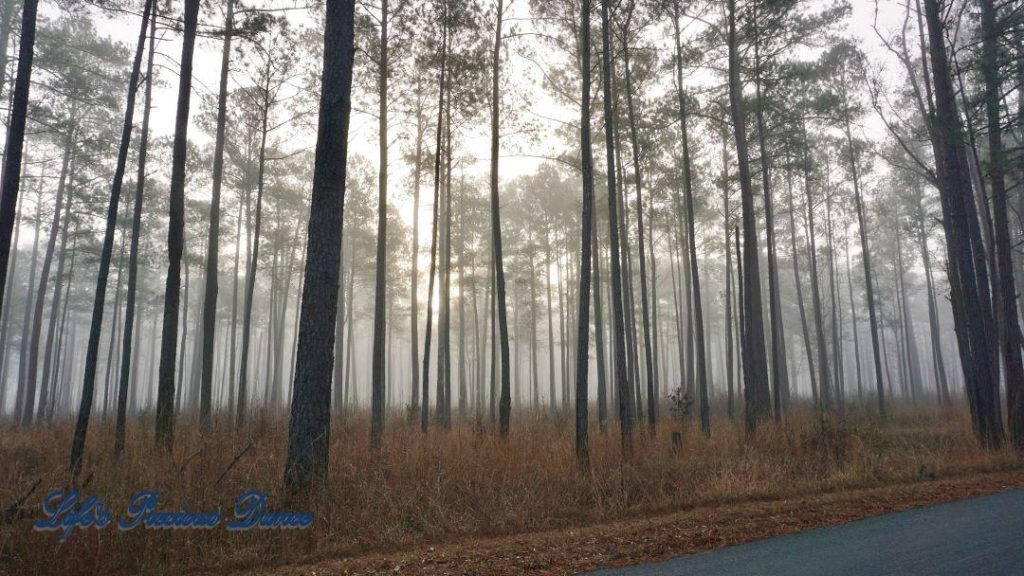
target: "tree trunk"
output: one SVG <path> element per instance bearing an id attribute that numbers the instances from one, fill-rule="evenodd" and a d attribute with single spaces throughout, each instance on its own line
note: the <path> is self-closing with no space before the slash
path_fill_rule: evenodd
<path id="1" fill-rule="evenodd" d="M 146 5 L 142 19 L 138 42 L 128 87 L 124 122 L 108 207 L 104 237 L 100 257 L 86 357 L 82 395 L 72 443 L 70 466 L 71 475 L 75 478 L 80 470 L 88 424 L 92 410 L 96 370 L 107 284 L 123 178 L 128 155 L 138 81 L 148 21 L 154 0 L 150 0 Z M 26 5 L 35 4 L 35 0 L 26 0 Z M 3 190 L 17 190 L 6 185 Z M 0 257 L 6 265 L 6 255 Z M 4 200 L 6 204 L 7 193 Z"/>
<path id="2" fill-rule="evenodd" d="M 385 395 L 385 327 L 387 247 L 387 233 L 388 119 L 388 0 L 381 0 L 380 41 L 380 58 L 378 64 L 378 98 L 379 102 L 378 127 L 379 168 L 378 173 L 378 210 L 376 249 L 375 289 L 371 385 L 372 389 L 371 412 L 371 441 L 374 446 L 380 447 L 384 429 Z"/>
<path id="3" fill-rule="evenodd" d="M 419 390 L 420 378 L 418 356 L 419 339 L 418 334 L 418 302 L 419 298 L 418 289 L 418 259 L 420 251 L 419 239 L 420 193 L 423 167 L 422 161 L 425 130 L 423 113 L 422 92 L 417 89 L 416 107 L 416 132 L 415 155 L 413 181 L 413 242 L 411 254 L 410 311 L 411 373 L 412 378 L 411 413 L 414 416 L 419 406 Z"/>
<path id="4" fill-rule="evenodd" d="M 69 177 L 73 172 L 70 167 L 74 148 L 75 128 L 71 127 L 65 137 L 63 159 L 48 238 L 40 273 L 32 318 L 31 330 L 27 356 L 22 357 L 27 364 L 25 387 L 26 391 L 24 409 L 20 417 L 21 426 L 26 427 L 31 425 L 36 411 L 35 406 L 39 349 L 45 301 L 49 285 L 49 276 L 60 228 L 65 193 Z M 46 395 L 46 385 L 44 377 L 40 399 L 40 408 L 45 405 Z"/>
<path id="5" fill-rule="evenodd" d="M 902 240 L 899 227 L 897 227 L 896 234 L 897 262 L 897 278 L 899 287 L 901 304 L 900 312 L 904 329 L 904 339 L 908 366 L 909 385 L 912 401 L 916 402 L 922 393 L 923 377 L 918 354 L 915 332 L 913 325 L 913 321 L 909 308 L 905 278 L 905 270 L 902 251 Z"/>
<path id="6" fill-rule="evenodd" d="M 868 240 L 868 236 L 859 179 L 859 170 L 850 127 L 850 119 L 848 111 L 844 113 L 846 143 L 854 186 L 854 197 L 858 220 L 865 277 L 866 295 L 870 328 L 872 336 L 872 351 L 874 363 L 877 399 L 879 414 L 884 417 L 886 413 L 884 391 L 882 387 L 882 376 L 881 361 L 879 357 L 878 324 L 874 291 L 874 285 L 871 270 L 871 255 Z"/>
<path id="7" fill-rule="evenodd" d="M 745 334 L 746 327 L 744 307 L 740 304 L 744 301 L 744 284 L 741 280 L 744 278 L 743 263 L 740 240 L 740 230 L 737 225 L 733 231 L 735 250 L 737 257 L 737 299 L 738 323 L 736 329 L 737 330 L 739 346 L 740 375 L 746 383 L 748 366 L 746 362 L 747 358 L 745 348 L 747 341 Z M 744 395 L 747 391 L 745 386 L 744 388 Z"/>
<path id="8" fill-rule="evenodd" d="M 733 320 L 732 295 L 733 280 L 732 263 L 732 252 L 730 239 L 731 217 L 729 200 L 730 194 L 728 182 L 729 178 L 728 172 L 729 160 L 726 145 L 727 141 L 726 134 L 723 134 L 722 160 L 723 164 L 722 181 L 724 225 L 725 232 L 724 239 L 726 254 L 725 277 L 725 323 L 724 330 L 725 334 L 727 399 L 727 412 L 729 420 L 733 421 L 735 417 L 734 368 Z M 796 285 L 799 291 L 799 278 Z"/>
<path id="9" fill-rule="evenodd" d="M 744 231 L 743 256 L 745 273 L 743 306 L 744 310 L 744 363 L 745 399 L 747 411 L 746 426 L 748 433 L 753 433 L 756 429 L 758 421 L 770 414 L 770 396 L 767 377 L 768 371 L 764 337 L 758 243 L 745 124 L 745 117 L 740 74 L 739 50 L 736 27 L 736 0 L 728 0 L 729 20 L 729 80 L 730 108 L 736 143 L 737 159 L 741 189 L 743 231 Z"/>
<path id="10" fill-rule="evenodd" d="M 236 389 L 237 349 L 236 345 L 239 285 L 239 278 L 240 250 L 242 239 L 243 204 L 239 198 L 239 205 L 236 226 L 234 266 L 232 272 L 232 298 L 230 328 L 230 335 L 228 341 L 228 353 L 230 354 L 228 374 L 228 379 L 223 385 L 228 388 L 227 406 L 229 413 L 232 407 L 236 406 Z"/>
<path id="11" fill-rule="evenodd" d="M 551 279 L 550 275 L 551 265 L 551 253 L 553 249 L 550 236 L 550 225 L 545 234 L 545 266 L 544 270 L 546 294 L 547 312 L 548 367 L 549 377 L 549 406 L 552 417 L 556 416 L 556 385 L 554 343 L 555 337 L 553 329 L 553 314 L 551 302 Z"/>
<path id="12" fill-rule="evenodd" d="M 37 185 L 37 192 L 36 196 L 33 241 L 29 278 L 26 293 L 23 318 L 21 326 L 21 341 L 18 366 L 18 389 L 16 395 L 15 418 L 17 422 L 25 411 L 26 400 L 27 364 L 25 360 L 28 355 L 29 333 L 33 303 L 32 287 L 35 286 L 38 257 L 42 202 L 42 183 L 45 175 L 41 172 Z"/>
<path id="13" fill-rule="evenodd" d="M 192 330 L 191 353 L 187 353 L 188 343 L 185 330 L 188 326 L 183 326 L 181 341 L 181 348 L 179 356 L 178 381 L 179 391 L 184 389 L 186 382 L 188 392 L 186 408 L 188 412 L 198 412 L 200 400 L 200 386 L 202 343 L 202 338 L 195 335 L 201 331 L 203 316 L 200 302 L 200 309 L 193 313 Z M 202 295 L 205 291 L 205 279 L 200 278 L 198 293 Z M 188 268 L 186 264 L 186 286 L 188 282 Z M 186 371 L 185 364 L 186 355 L 188 359 L 188 367 Z M 188 305 L 188 299 L 185 297 L 186 309 Z M 187 262 L 187 252 L 185 258 Z M 182 392 L 178 392 L 180 397 Z"/>
<path id="14" fill-rule="evenodd" d="M 755 12 L 753 19 L 754 30 L 755 91 L 756 93 L 755 108 L 764 202 L 768 275 L 771 346 L 771 388 L 775 422 L 781 422 L 783 390 L 788 388 L 788 368 L 786 360 L 785 335 L 782 319 L 778 280 L 773 199 L 771 185 L 771 164 L 767 144 L 767 124 L 764 117 L 765 87 L 761 76 L 762 66 L 760 47 L 761 38 L 759 32 L 758 17 Z"/>
<path id="15" fill-rule="evenodd" d="M 284 387 L 282 379 L 282 371 L 285 364 L 284 360 L 285 356 L 284 344 L 286 328 L 286 318 L 294 268 L 295 268 L 296 250 L 299 240 L 300 227 L 296 227 L 292 239 L 288 247 L 288 263 L 283 286 L 283 295 L 281 299 L 280 311 L 275 321 L 275 327 L 276 331 L 274 356 L 275 360 L 271 389 L 270 402 L 272 407 L 278 406 L 283 395 Z"/>
<path id="16" fill-rule="evenodd" d="M 228 93 L 227 89 L 234 15 L 234 0 L 227 0 L 227 14 L 225 19 L 217 113 L 210 210 L 210 228 L 207 249 L 206 275 L 202 319 L 202 368 L 201 377 L 200 424 L 202 429 L 208 429 L 210 424 L 212 396 L 212 385 L 218 289 L 218 274 L 221 189 L 223 176 L 227 99 Z"/>
<path id="17" fill-rule="evenodd" d="M 504 13 L 504 0 L 498 0 L 494 42 L 492 56 L 491 143 L 490 177 L 492 241 L 493 245 L 493 257 L 495 261 L 496 287 L 499 327 L 501 366 L 501 396 L 499 404 L 499 424 L 500 436 L 508 436 L 511 405 L 510 371 L 509 366 L 509 341 L 507 315 L 505 278 L 502 245 L 499 193 L 499 123 L 500 101 L 499 79 L 501 56 L 502 28 Z"/>
<path id="18" fill-rule="evenodd" d="M 173 149 L 167 246 L 169 261 L 166 282 L 158 384 L 158 394 L 156 416 L 156 445 L 170 452 L 173 442 L 174 420 L 174 385 L 181 279 L 181 271 L 184 248 L 185 178 L 187 147 L 187 134 L 191 94 L 192 74 L 192 63 L 200 0 L 185 0 L 184 11 L 184 38 L 180 68 L 180 77 Z"/>
<path id="19" fill-rule="evenodd" d="M 685 297 L 681 292 L 681 279 L 679 268 L 683 265 L 680 258 L 683 231 L 681 226 L 670 226 L 669 234 L 672 241 L 670 245 L 670 269 L 672 280 L 674 312 L 675 312 L 676 340 L 678 351 L 676 383 L 683 393 L 690 393 L 689 388 L 685 379 L 684 321 L 683 316 L 683 306 L 682 301 Z M 673 204 L 678 215 L 681 211 L 678 194 L 673 190 Z M 727 241 L 731 236 L 731 231 L 727 231 Z"/>
<path id="20" fill-rule="evenodd" d="M 0 415 L 2 415 L 3 409 L 6 405 L 6 400 L 9 387 L 9 380 L 7 376 L 10 344 L 8 338 L 10 333 L 11 299 L 9 298 L 3 301 L 1 316 L 2 320 L 2 328 L 0 328 L 0 357 L 2 361 L 0 365 Z M 18 256 L 20 252 L 18 248 L 22 216 L 23 202 L 17 206 L 17 215 L 13 237 L 14 252 L 11 258 L 11 263 L 6 276 L 5 284 L 9 286 L 13 284 L 16 272 Z M 18 380 L 14 379 L 16 385 Z"/>
<path id="21" fill-rule="evenodd" d="M 184 392 L 183 379 L 185 358 L 187 350 L 188 324 L 190 276 L 190 268 L 187 264 L 187 260 L 183 270 L 185 278 L 183 300 L 185 305 L 180 310 L 182 331 L 180 339 L 180 350 L 176 352 L 177 356 L 176 360 L 178 364 L 176 375 L 177 380 L 175 389 L 174 412 L 181 411 L 182 397 Z M 184 251 L 184 238 L 183 241 L 183 260 L 187 257 Z"/>
<path id="22" fill-rule="evenodd" d="M 540 400 L 539 396 L 538 343 L 537 315 L 536 278 L 537 274 L 529 274 L 530 302 L 530 362 L 531 374 L 532 406 L 535 412 L 539 409 Z M 532 231 L 528 231 L 528 270 L 536 270 L 533 258 L 536 252 L 536 245 L 532 237 Z"/>
<path id="23" fill-rule="evenodd" d="M 988 272 L 977 223 L 977 215 L 964 152 L 959 144 L 962 140 L 962 126 L 958 117 L 945 42 L 945 29 L 939 0 L 924 0 L 937 111 L 931 125 L 946 237 L 951 294 L 964 378 L 976 431 L 982 445 L 987 448 L 999 448 L 1004 440 L 999 406 L 998 383 L 992 364 L 992 345 L 988 328 L 991 324 L 991 303 L 987 298 Z"/>
<path id="24" fill-rule="evenodd" d="M 423 356 L 421 418 L 421 431 L 425 434 L 428 428 L 429 420 L 430 351 L 433 323 L 433 296 L 437 267 L 440 201 L 441 171 L 441 150 L 443 139 L 443 114 L 445 98 L 445 84 L 447 61 L 448 28 L 444 26 L 443 33 L 441 60 L 438 81 L 438 111 L 436 125 L 434 160 L 434 180 L 433 209 L 431 235 L 431 255 L 427 299 L 427 321 Z"/>
<path id="25" fill-rule="evenodd" d="M 700 278 L 697 258 L 692 180 L 692 166 L 690 156 L 686 99 L 683 89 L 682 56 L 678 24 L 678 3 L 673 3 L 673 23 L 676 53 L 676 87 L 678 100 L 682 147 L 684 178 L 684 194 L 688 218 L 687 227 L 694 316 L 692 320 L 694 327 L 694 351 L 696 362 L 696 386 L 699 397 L 699 409 L 702 433 L 706 436 L 710 436 L 710 414 L 704 328 Z"/>
<path id="26" fill-rule="evenodd" d="M 263 197 L 265 186 L 264 178 L 266 163 L 266 146 L 268 127 L 269 102 L 263 101 L 264 106 L 262 111 L 257 180 L 257 193 L 253 228 L 249 238 L 251 250 L 246 277 L 245 303 L 243 313 L 242 344 L 240 358 L 236 422 L 236 426 L 242 426 L 247 418 L 249 353 L 252 324 L 252 313 L 258 263 L 262 222 Z M 340 239 L 338 250 L 340 262 Z"/>
<path id="27" fill-rule="evenodd" d="M 445 108 L 445 145 L 444 149 L 445 159 L 444 212 L 442 244 L 441 290 L 439 324 L 438 398 L 438 418 L 444 430 L 450 429 L 451 421 L 451 265 L 452 251 L 451 247 L 452 233 L 452 169 L 453 147 L 451 118 L 452 98 L 451 69 L 444 81 L 448 96 Z"/>
<path id="28" fill-rule="evenodd" d="M 841 325 L 842 317 L 839 307 L 840 299 L 836 292 L 837 276 L 835 264 L 835 253 L 833 237 L 833 217 L 832 190 L 828 190 L 826 198 L 826 233 L 828 256 L 829 290 L 831 306 L 831 323 L 833 381 L 835 385 L 835 398 L 837 407 L 841 413 L 844 409 L 844 396 L 845 392 L 843 352 L 841 335 L 842 331 Z"/>
<path id="29" fill-rule="evenodd" d="M 793 200 L 792 180 L 791 173 L 787 170 L 788 205 L 791 240 L 791 254 L 798 307 L 800 315 L 803 340 L 808 364 L 808 372 L 811 385 L 814 404 L 818 405 L 819 395 L 817 377 L 814 362 L 814 355 L 811 343 L 811 339 L 806 316 L 806 308 L 804 304 L 802 281 L 799 264 L 799 248 L 797 243 L 794 205 Z"/>
<path id="30" fill-rule="evenodd" d="M 1006 371 L 1006 397 L 1008 408 L 1007 418 L 1011 441 L 1015 449 L 1024 452 L 1024 362 L 1021 355 L 1022 338 L 1017 306 L 1008 218 L 1008 203 L 1004 171 L 1006 163 L 1002 140 L 1002 123 L 1000 105 L 1002 87 L 999 72 L 999 31 L 994 0 L 980 0 L 982 11 L 982 73 L 985 85 L 985 101 L 989 150 L 990 155 L 989 172 L 992 194 L 995 240 L 996 268 L 992 275 L 996 278 L 996 301 L 1001 308 L 995 315 L 998 324 L 1004 366 Z"/>
<path id="31" fill-rule="evenodd" d="M 489 306 L 490 328 L 490 371 L 489 378 L 490 384 L 489 407 L 489 417 L 492 430 L 497 424 L 497 376 L 498 362 L 497 349 L 498 345 L 496 341 L 497 332 L 496 325 L 497 321 L 496 316 L 496 278 L 495 265 L 493 257 L 493 245 L 489 262 L 489 287 L 490 297 Z"/>
<path id="32" fill-rule="evenodd" d="M 821 296 L 819 285 L 819 275 L 817 263 L 817 254 L 815 224 L 814 216 L 815 210 L 810 181 L 810 160 L 808 156 L 809 142 L 806 141 L 806 129 L 802 126 L 805 140 L 804 145 L 805 182 L 807 230 L 812 301 L 818 357 L 819 393 L 819 401 L 818 405 L 822 412 L 832 409 L 832 399 L 831 380 L 828 366 L 827 347 L 824 335 Z"/>
<path id="33" fill-rule="evenodd" d="M 654 382 L 653 376 L 654 370 L 653 365 L 651 333 L 649 320 L 650 316 L 647 286 L 646 254 L 642 197 L 642 182 L 636 116 L 633 100 L 633 91 L 629 52 L 629 44 L 627 34 L 624 29 L 623 38 L 623 52 L 625 72 L 627 108 L 630 126 L 630 135 L 636 194 L 636 216 L 637 220 L 641 302 L 641 320 L 644 342 L 644 354 L 646 387 L 648 400 L 647 410 L 649 431 L 653 436 L 656 431 L 656 410 Z M 685 141 L 685 126 L 684 129 L 684 150 L 688 150 Z M 632 17 L 630 12 L 627 21 Z"/>
<path id="34" fill-rule="evenodd" d="M 459 342 L 458 365 L 459 391 L 459 416 L 464 422 L 466 417 L 467 401 L 466 376 L 465 347 L 465 330 L 464 297 L 465 293 L 464 280 L 464 262 L 465 258 L 463 216 L 464 212 L 463 199 L 465 192 L 464 178 L 460 186 L 459 235 L 459 251 L 457 263 L 458 271 L 458 300 Z"/>
<path id="35" fill-rule="evenodd" d="M 626 355 L 626 379 L 628 384 L 627 405 L 627 414 L 631 422 L 635 422 L 639 417 L 638 408 L 640 404 L 639 368 L 635 316 L 635 303 L 633 297 L 632 284 L 633 278 L 629 244 L 628 207 L 625 201 L 625 182 L 622 155 L 621 131 L 616 123 L 614 127 L 615 140 L 617 180 L 618 185 L 616 199 L 618 207 L 618 233 L 621 241 L 620 246 L 622 292 L 622 301 L 624 309 L 624 322 Z M 618 98 L 619 92 L 617 83 L 613 81 L 615 108 L 613 112 L 615 118 L 619 118 L 618 107 Z"/>
<path id="36" fill-rule="evenodd" d="M 613 66 L 610 42 L 609 0 L 602 0 L 602 38 L 603 72 L 604 118 L 606 133 L 609 225 L 611 260 L 611 279 L 613 319 L 613 333 L 615 352 L 615 378 L 618 394 L 622 449 L 624 454 L 628 456 L 632 453 L 632 421 L 629 413 L 630 397 L 630 389 L 626 372 L 625 325 L 624 321 L 622 277 L 620 254 L 618 203 L 616 199 L 614 119 L 612 112 L 612 92 L 611 83 Z"/>
<path id="37" fill-rule="evenodd" d="M 654 233 L 655 223 L 653 203 L 648 203 L 648 245 L 650 249 L 650 263 L 651 319 L 653 370 L 653 384 L 654 394 L 649 400 L 654 406 L 655 411 L 659 412 L 659 401 L 662 396 L 660 378 L 663 371 L 659 326 L 660 306 L 657 289 L 657 269 L 656 246 Z"/>
<path id="38" fill-rule="evenodd" d="M 472 261 L 471 278 L 471 293 L 473 312 L 474 380 L 474 405 L 476 426 L 482 430 L 483 418 L 482 410 L 484 394 L 483 388 L 484 376 L 484 368 L 483 351 L 486 346 L 486 313 L 484 320 L 484 336 L 481 340 L 478 286 L 477 262 L 475 255 Z M 485 291 L 485 303 L 487 297 Z"/>
<path id="39" fill-rule="evenodd" d="M 918 189 L 917 224 L 917 230 L 925 276 L 928 302 L 929 323 L 933 357 L 933 363 L 936 380 L 936 391 L 940 405 L 950 405 L 950 397 L 948 381 L 942 348 L 941 333 L 932 272 L 930 253 L 927 243 L 927 235 L 925 225 L 925 213 L 923 205 L 923 196 Z"/>
<path id="40" fill-rule="evenodd" d="M 110 338 L 108 344 L 108 352 L 104 382 L 104 396 L 102 408 L 102 412 L 105 418 L 109 413 L 112 389 L 111 376 L 113 367 L 119 360 L 115 354 L 120 324 L 121 295 L 122 291 L 126 235 L 122 229 L 117 267 L 117 280 L 115 284 L 114 312 L 110 327 Z"/>
<path id="41" fill-rule="evenodd" d="M 844 235 L 846 258 L 846 270 L 848 293 L 852 323 L 852 329 L 854 344 L 854 363 L 856 368 L 857 384 L 858 402 L 863 404 L 863 383 L 861 361 L 860 342 L 858 328 L 858 321 L 854 296 L 850 257 L 849 235 L 844 228 Z M 930 270 L 926 269 L 926 274 L 930 275 Z"/>
<path id="42" fill-rule="evenodd" d="M 5 91 L 7 82 L 7 70 L 8 60 L 7 56 L 8 50 L 8 46 L 11 42 L 11 34 L 13 26 L 15 9 L 15 3 L 12 1 L 3 4 L 0 8 L 0 94 L 6 99 Z"/>
<path id="43" fill-rule="evenodd" d="M 568 403 L 568 380 L 569 360 L 566 354 L 567 330 L 567 308 L 569 303 L 567 282 L 562 281 L 567 275 L 564 270 L 569 266 L 567 264 L 563 266 L 563 259 L 561 253 L 556 260 L 556 271 L 559 282 L 558 292 L 559 332 L 559 360 L 561 364 L 560 377 L 561 377 L 563 397 L 563 407 L 566 407 Z"/>
<path id="44" fill-rule="evenodd" d="M 137 394 L 135 380 L 131 372 L 137 370 L 138 356 L 137 346 L 133 357 L 132 351 L 135 322 L 136 296 L 138 275 L 138 255 L 146 177 L 146 165 L 148 154 L 149 126 L 152 98 L 152 90 L 154 69 L 156 13 L 150 18 L 149 27 L 150 40 L 147 58 L 146 87 L 144 93 L 143 116 L 138 157 L 138 164 L 132 221 L 132 234 L 129 251 L 127 291 L 120 374 L 115 439 L 115 458 L 119 458 L 124 448 L 129 379 L 131 375 L 133 397 Z M 151 0 L 147 3 L 154 12 L 157 8 L 156 0 Z"/>
<path id="45" fill-rule="evenodd" d="M 330 429 L 330 398 L 334 329 L 337 311 L 337 295 L 348 145 L 348 133 L 354 48 L 354 0 L 327 0 L 319 122 L 307 240 L 307 264 L 305 270 L 297 356 L 289 432 L 289 443 L 285 467 L 285 488 L 294 493 L 316 479 L 326 483 Z"/>
<path id="46" fill-rule="evenodd" d="M 581 46 L 582 72 L 580 142 L 582 165 L 582 191 L 580 264 L 575 387 L 575 451 L 579 467 L 583 471 L 589 471 L 588 416 L 589 335 L 590 328 L 589 317 L 590 308 L 592 251 L 595 241 L 593 225 L 594 199 L 590 109 L 591 81 L 590 0 L 582 0 L 581 11 Z M 599 323 L 597 328 L 600 333 L 601 328 Z M 549 334 L 550 330 L 550 315 L 549 311 Z"/>
<path id="47" fill-rule="evenodd" d="M 18 64 L 6 140 L 0 190 L 4 191 L 0 199 L 0 278 L 6 277 L 10 250 L 21 180 L 21 171 L 28 106 L 36 30 L 36 20 L 38 0 L 23 0 Z M 0 306 L 3 302 L 5 286 L 0 285 Z"/>
<path id="48" fill-rule="evenodd" d="M 56 365 L 51 378 L 49 400 L 46 405 L 41 407 L 45 410 L 41 417 L 45 422 L 50 423 L 54 412 L 57 397 L 59 392 L 58 387 L 58 375 L 64 376 L 63 380 L 67 379 L 67 369 L 60 370 L 61 357 L 65 339 L 65 328 L 67 324 L 70 296 L 70 292 L 74 271 L 77 243 L 77 225 L 75 237 L 72 242 L 71 253 L 71 259 L 68 274 L 67 286 L 64 290 L 62 311 L 60 309 L 60 326 L 57 332 L 57 342 L 52 361 Z M 55 305 L 54 314 L 58 312 Z"/>
<path id="49" fill-rule="evenodd" d="M 591 215 L 591 237 L 592 247 L 591 252 L 593 284 L 594 312 L 595 338 L 598 381 L 598 421 L 600 430 L 602 434 L 606 432 L 608 417 L 608 392 L 606 368 L 603 312 L 601 292 L 600 255 L 597 227 L 594 222 L 595 218 Z M 593 161 L 591 149 L 587 148 L 584 152 L 590 155 L 591 185 L 593 187 Z M 587 292 L 581 291 L 581 296 Z M 580 268 L 585 273 L 585 268 Z M 589 123 L 583 125 L 589 127 Z M 582 345 L 578 349 L 583 350 Z"/>
<path id="50" fill-rule="evenodd" d="M 345 406 L 345 367 L 348 361 L 342 362 L 346 350 L 345 327 L 350 315 L 346 312 L 346 303 L 344 255 L 344 238 L 342 238 L 339 250 L 339 262 L 338 313 L 335 325 L 335 339 L 333 375 L 333 409 L 343 413 Z M 349 269 L 349 275 L 353 277 L 354 271 Z"/>
<path id="51" fill-rule="evenodd" d="M 352 357 L 354 345 L 354 327 L 355 319 L 353 314 L 355 271 L 355 249 L 349 248 L 349 271 L 347 295 L 344 301 L 346 308 L 344 314 L 347 333 L 345 339 L 344 382 L 344 395 L 343 410 L 355 405 L 353 400 L 355 395 L 352 392 L 350 379 L 353 371 L 352 364 Z"/>

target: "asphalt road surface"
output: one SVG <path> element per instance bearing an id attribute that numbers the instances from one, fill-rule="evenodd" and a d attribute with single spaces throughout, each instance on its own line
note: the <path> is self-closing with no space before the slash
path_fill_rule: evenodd
<path id="1" fill-rule="evenodd" d="M 591 576 L 665 576 L 800 575 L 861 576 L 884 575 L 915 576 L 921 575 L 1024 576 L 1024 488 L 1013 491 L 881 516 L 836 526 L 675 558 L 664 562 L 592 572 Z"/>

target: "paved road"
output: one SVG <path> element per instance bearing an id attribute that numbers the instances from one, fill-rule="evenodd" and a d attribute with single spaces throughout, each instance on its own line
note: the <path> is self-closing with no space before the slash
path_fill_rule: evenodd
<path id="1" fill-rule="evenodd" d="M 881 575 L 917 576 L 921 575 L 1024 576 L 1024 488 L 1003 493 L 891 514 L 850 523 L 676 558 L 659 563 L 593 572 L 591 576 L 679 576 L 792 575 L 866 576 Z"/>

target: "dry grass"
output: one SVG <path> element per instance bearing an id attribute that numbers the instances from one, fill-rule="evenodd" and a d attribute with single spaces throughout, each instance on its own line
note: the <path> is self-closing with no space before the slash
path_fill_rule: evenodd
<path id="1" fill-rule="evenodd" d="M 4 430 L 0 436 L 0 506 L 16 502 L 38 478 L 41 486 L 26 503 L 28 517 L 0 526 L 0 574 L 184 574 L 207 568 L 218 572 L 456 542 L 467 539 L 599 523 L 710 504 L 789 497 L 981 472 L 1018 469 L 1024 462 L 1010 452 L 983 452 L 977 448 L 966 410 L 943 411 L 936 408 L 906 408 L 882 423 L 864 413 L 822 423 L 811 413 L 793 415 L 783 426 L 765 425 L 755 438 L 746 440 L 740 428 L 723 419 L 713 420 L 713 438 L 705 439 L 690 426 L 685 427 L 682 449 L 675 451 L 669 438 L 678 425 L 663 421 L 655 438 L 638 433 L 634 458 L 624 463 L 614 425 L 607 435 L 591 432 L 592 474 L 579 474 L 572 453 L 571 421 L 517 413 L 511 437 L 503 441 L 469 424 L 423 437 L 416 428 L 396 418 L 391 422 L 381 455 L 369 448 L 366 416 L 357 415 L 334 427 L 329 487 L 311 506 L 317 519 L 309 531 L 230 532 L 221 527 L 211 531 L 95 530 L 77 531 L 62 545 L 55 534 L 32 532 L 31 523 L 41 516 L 40 502 L 46 493 L 65 484 L 70 422 L 50 429 Z M 112 460 L 113 425 L 98 422 L 91 435 L 80 488 L 84 494 L 96 494 L 119 515 L 131 493 L 147 488 L 161 491 L 161 509 L 207 510 L 217 505 L 228 516 L 236 496 L 251 488 L 269 492 L 272 509 L 303 509 L 308 503 L 287 502 L 280 492 L 287 420 L 262 420 L 243 433 L 222 426 L 205 438 L 190 423 L 180 422 L 173 456 L 152 450 L 152 420 L 144 418 L 130 424 L 127 452 L 119 464 Z M 255 445 L 217 485 L 217 480 L 250 439 Z"/>

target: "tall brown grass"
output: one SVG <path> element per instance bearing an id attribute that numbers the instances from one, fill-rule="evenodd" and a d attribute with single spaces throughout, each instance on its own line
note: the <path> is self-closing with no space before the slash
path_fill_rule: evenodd
<path id="1" fill-rule="evenodd" d="M 470 422 L 446 432 L 432 428 L 427 436 L 395 414 L 380 453 L 370 447 L 368 417 L 359 413 L 334 422 L 329 485 L 310 502 L 288 502 L 281 491 L 287 422 L 283 417 L 257 419 L 249 429 L 237 432 L 223 422 L 206 436 L 186 417 L 180 421 L 172 455 L 153 449 L 152 420 L 146 416 L 130 423 L 126 453 L 118 463 L 112 459 L 113 425 L 100 419 L 90 435 L 87 456 L 78 484 L 82 494 L 96 494 L 119 516 L 131 494 L 144 488 L 161 491 L 161 510 L 207 510 L 217 505 L 229 517 L 236 496 L 252 488 L 269 492 L 272 510 L 311 508 L 317 516 L 312 528 L 300 531 L 154 530 L 80 529 L 62 544 L 54 533 L 33 532 L 31 524 L 42 516 L 41 500 L 48 491 L 65 486 L 71 423 L 29 430 L 7 428 L 0 433 L 0 507 L 17 501 L 37 479 L 41 483 L 26 503 L 25 517 L 0 526 L 0 574 L 175 574 L 240 569 L 585 524 L 734 501 L 775 498 L 1018 467 L 1023 462 L 1009 451 L 985 452 L 976 446 L 966 409 L 900 408 L 885 422 L 863 413 L 821 420 L 811 411 L 796 412 L 780 427 L 767 422 L 753 438 L 746 438 L 740 426 L 720 417 L 712 420 L 713 437 L 704 439 L 691 423 L 660 422 L 656 436 L 638 435 L 634 457 L 624 462 L 614 424 L 602 435 L 594 428 L 591 435 L 592 469 L 588 475 L 579 473 L 572 453 L 572 420 L 517 412 L 511 436 L 504 440 Z M 676 447 L 671 440 L 672 431 L 682 431 L 682 444 Z M 225 473 L 250 441 L 254 445 Z"/>

